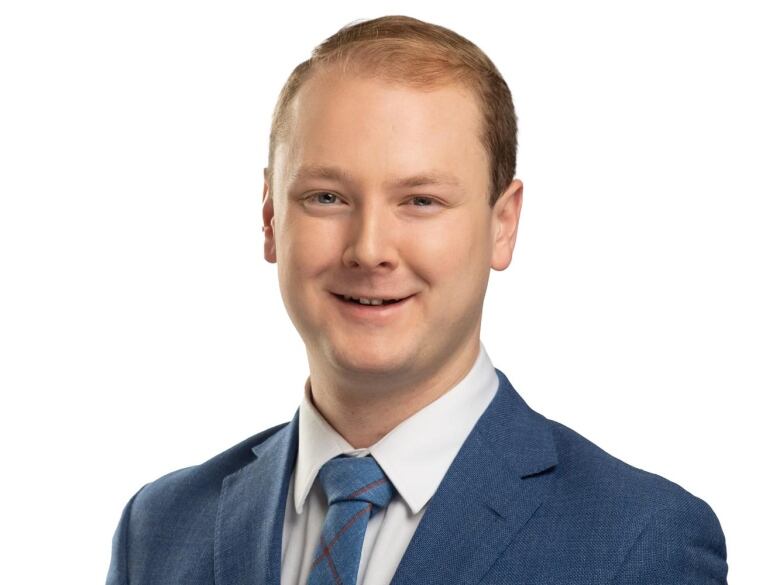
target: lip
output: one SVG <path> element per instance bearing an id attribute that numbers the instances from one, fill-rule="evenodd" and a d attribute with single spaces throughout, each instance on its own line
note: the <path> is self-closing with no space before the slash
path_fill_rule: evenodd
<path id="1" fill-rule="evenodd" d="M 334 293 L 330 293 L 341 312 L 350 318 L 358 320 L 382 323 L 393 319 L 399 315 L 406 307 L 415 295 L 410 295 L 395 303 L 386 305 L 365 305 L 344 300 L 342 295 Z"/>
<path id="2" fill-rule="evenodd" d="M 413 295 L 378 294 L 374 292 L 366 294 L 346 292 L 339 292 L 329 291 L 333 294 L 340 297 L 347 296 L 354 298 L 367 298 L 374 299 L 378 298 L 385 299 L 404 299 L 409 297 Z"/>

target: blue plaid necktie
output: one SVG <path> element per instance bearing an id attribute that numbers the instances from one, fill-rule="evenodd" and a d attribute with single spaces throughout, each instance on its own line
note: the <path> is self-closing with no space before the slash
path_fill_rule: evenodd
<path id="1" fill-rule="evenodd" d="M 329 506 L 318 545 L 308 579 L 308 585 L 355 585 L 357 577 L 364 537 L 369 518 L 378 510 L 387 506 L 394 492 L 394 488 L 371 455 L 363 457 L 339 456 L 328 461 L 321 467 L 318 478 L 327 498 Z"/>

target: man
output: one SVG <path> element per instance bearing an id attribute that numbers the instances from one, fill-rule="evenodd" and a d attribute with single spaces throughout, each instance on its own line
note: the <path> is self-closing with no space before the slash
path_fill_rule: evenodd
<path id="1" fill-rule="evenodd" d="M 386 17 L 349 26 L 324 42 L 289 77 L 274 111 L 263 203 L 265 259 L 277 265 L 283 302 L 306 347 L 310 370 L 301 406 L 289 423 L 266 430 L 202 464 L 167 475 L 143 487 L 126 506 L 114 538 L 108 584 L 307 584 L 600 583 L 726 583 L 726 541 L 710 506 L 673 483 L 619 461 L 569 429 L 534 412 L 524 403 L 503 373 L 493 367 L 480 338 L 482 307 L 490 270 L 507 269 L 512 257 L 522 200 L 522 183 L 515 178 L 516 120 L 510 92 L 490 60 L 474 44 L 446 29 L 406 17 Z"/>

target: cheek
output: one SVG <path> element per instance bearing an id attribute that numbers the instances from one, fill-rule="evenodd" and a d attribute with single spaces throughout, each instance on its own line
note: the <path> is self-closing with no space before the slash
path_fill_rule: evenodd
<path id="1" fill-rule="evenodd" d="M 487 234 L 481 225 L 477 225 L 467 217 L 454 217 L 452 220 L 431 225 L 413 234 L 408 234 L 405 258 L 432 284 L 439 285 L 446 282 L 449 287 L 462 291 L 469 283 L 473 283 L 477 272 L 484 272 L 484 266 L 489 264 L 489 256 L 486 251 Z"/>
<path id="2" fill-rule="evenodd" d="M 332 265 L 337 244 L 337 238 L 315 222 L 296 221 L 287 223 L 280 232 L 277 241 L 277 259 L 280 282 L 289 289 L 290 294 L 295 295 L 303 291 L 303 285 L 313 280 L 320 273 Z"/>

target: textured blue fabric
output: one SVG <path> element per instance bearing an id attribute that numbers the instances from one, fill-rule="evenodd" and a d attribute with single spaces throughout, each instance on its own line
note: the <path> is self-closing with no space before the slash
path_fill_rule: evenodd
<path id="1" fill-rule="evenodd" d="M 376 461 L 371 456 L 361 457 L 340 456 L 327 461 L 320 470 L 318 477 L 327 499 L 329 507 L 324 522 L 319 545 L 316 551 L 307 583 L 311 585 L 352 585 L 356 583 L 363 542 L 369 518 L 388 504 L 394 493 L 393 487 Z"/>
<path id="2" fill-rule="evenodd" d="M 522 583 L 541 585 L 725 585 L 727 576 L 726 543 L 718 519 L 708 504 L 669 480 L 625 464 L 564 425 L 545 418 L 528 407 L 501 371 L 496 369 L 500 384 L 496 396 L 471 431 L 426 509 L 390 585 L 515 585 Z M 290 478 L 297 454 L 298 413 L 289 423 L 273 427 L 196 466 L 176 471 L 144 486 L 126 505 L 114 537 L 107 585 L 276 585 L 280 583 L 282 531 Z"/>

